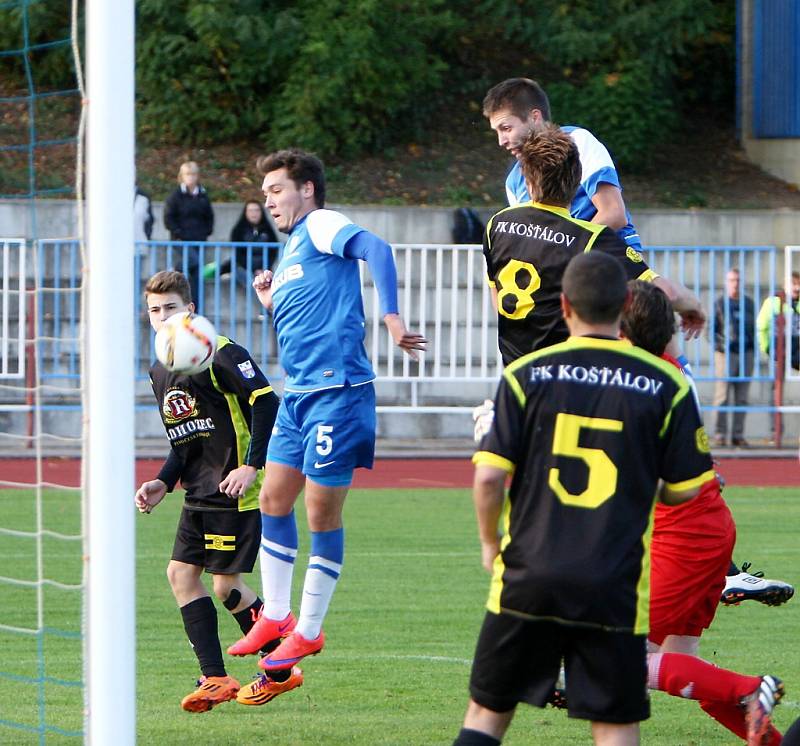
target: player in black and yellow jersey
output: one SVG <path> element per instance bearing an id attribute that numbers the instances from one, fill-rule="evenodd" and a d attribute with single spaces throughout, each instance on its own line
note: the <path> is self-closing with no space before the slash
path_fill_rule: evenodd
<path id="1" fill-rule="evenodd" d="M 572 257 L 591 250 L 609 253 L 619 259 L 628 279 L 652 280 L 665 292 L 682 318 L 684 330 L 690 335 L 699 335 L 706 320 L 698 298 L 689 290 L 658 275 L 648 266 L 641 253 L 626 244 L 615 231 L 603 225 L 571 217 L 568 208 L 581 180 L 581 165 L 578 149 L 573 139 L 554 125 L 547 124 L 533 131 L 522 147 L 520 164 L 533 200 L 498 212 L 488 221 L 483 245 L 488 277 L 498 315 L 498 338 L 504 364 L 508 364 L 527 353 L 564 340 L 568 333 L 560 312 L 561 279 L 567 264 Z"/>
<path id="2" fill-rule="evenodd" d="M 189 638 L 200 665 L 202 677 L 197 689 L 184 698 L 181 705 L 186 711 L 205 712 L 217 704 L 237 697 L 243 704 L 259 704 L 302 683 L 302 675 L 297 668 L 281 681 L 263 677 L 240 690 L 239 682 L 226 674 L 218 633 L 216 608 L 201 578 L 204 570 L 211 574 L 214 592 L 247 634 L 263 603 L 244 582 L 241 574 L 252 572 L 259 551 L 261 527 L 258 499 L 268 443 L 279 404 L 271 386 L 247 350 L 221 335 L 211 368 L 192 376 L 168 372 L 158 361 L 151 367 L 150 379 L 172 450 L 156 478 L 141 484 L 134 498 L 139 511 L 149 514 L 180 481 L 186 493 L 167 575 Z M 152 329 L 156 330 L 174 313 L 194 310 L 187 278 L 177 271 L 161 271 L 149 279 L 144 292 Z"/>
<path id="3" fill-rule="evenodd" d="M 493 572 L 486 617 L 478 642 L 470 684 L 471 699 L 462 731 L 455 744 L 499 744 L 519 701 L 543 707 L 555 685 L 563 655 L 569 687 L 569 715 L 591 720 L 596 744 L 638 744 L 638 721 L 648 717 L 646 645 L 648 626 L 649 541 L 655 497 L 672 505 L 692 498 L 703 483 L 714 477 L 707 439 L 686 379 L 671 365 L 619 339 L 619 319 L 627 294 L 626 276 L 618 260 L 595 251 L 573 258 L 564 273 L 561 307 L 571 335 L 567 341 L 524 356 L 506 368 L 495 399 L 495 419 L 473 460 L 476 464 L 474 493 L 484 567 Z M 508 473 L 514 474 L 506 501 L 504 486 Z M 501 520 L 505 530 L 501 544 L 497 532 Z"/>

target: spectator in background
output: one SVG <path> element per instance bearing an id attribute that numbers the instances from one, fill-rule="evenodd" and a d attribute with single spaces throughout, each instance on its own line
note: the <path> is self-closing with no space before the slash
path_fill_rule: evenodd
<path id="1" fill-rule="evenodd" d="M 136 185 L 135 187 L 134 210 L 134 242 L 141 242 L 151 240 L 154 218 L 152 211 L 152 205 L 150 197 Z"/>
<path id="2" fill-rule="evenodd" d="M 791 347 L 790 364 L 793 369 L 800 370 L 800 272 L 793 271 L 791 277 L 791 288 L 787 289 L 791 296 L 791 305 L 785 302 L 782 310 L 781 306 L 780 297 L 776 295 L 766 298 L 761 307 L 757 319 L 757 326 L 759 342 L 759 347 L 763 355 L 768 358 L 776 355 L 777 346 L 775 336 L 776 327 L 775 317 L 781 313 L 791 310 L 791 316 L 787 321 L 791 329 Z M 769 351 L 772 344 L 772 353 Z"/>
<path id="3" fill-rule="evenodd" d="M 181 164 L 178 174 L 178 187 L 170 194 L 165 203 L 164 222 L 170 233 L 171 240 L 192 243 L 205 242 L 213 230 L 214 222 L 213 210 L 205 189 L 199 182 L 199 169 L 197 163 L 190 160 Z M 190 282 L 192 296 L 199 307 L 202 298 L 199 292 L 200 247 L 188 247 L 185 270 Z M 183 271 L 183 265 L 176 268 Z"/>
<path id="4" fill-rule="evenodd" d="M 740 274 L 737 268 L 731 268 L 726 275 L 726 294 L 718 297 L 715 304 L 715 375 L 717 379 L 715 387 L 714 406 L 719 407 L 732 402 L 738 407 L 747 406 L 749 381 L 740 379 L 750 377 L 753 371 L 755 314 L 753 299 L 740 293 Z M 749 447 L 744 435 L 745 411 L 735 411 L 732 418 L 731 445 L 739 447 Z M 718 410 L 716 416 L 715 445 L 722 446 L 727 443 L 727 412 Z M 739 380 L 728 380 L 735 377 Z"/>
<path id="5" fill-rule="evenodd" d="M 241 214 L 230 235 L 230 241 L 234 243 L 265 243 L 278 244 L 279 240 L 275 231 L 266 214 L 264 207 L 260 201 L 248 200 L 245 204 Z M 252 250 L 251 275 L 253 269 L 271 269 L 278 255 L 278 246 L 268 248 L 266 262 L 262 261 L 262 250 Z M 247 272 L 247 251 L 243 249 L 235 249 L 234 254 L 237 266 Z M 230 273 L 232 264 L 229 259 L 220 265 L 220 274 Z M 252 276 L 245 277 L 248 285 L 252 280 Z"/>

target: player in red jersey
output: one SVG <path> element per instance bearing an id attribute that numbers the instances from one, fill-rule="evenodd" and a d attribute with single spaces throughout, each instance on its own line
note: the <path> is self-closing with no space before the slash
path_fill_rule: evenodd
<path id="1" fill-rule="evenodd" d="M 719 480 L 706 482 L 692 501 L 672 507 L 657 503 L 651 545 L 651 584 L 649 648 L 649 687 L 675 695 L 698 700 L 702 709 L 749 744 L 779 744 L 782 738 L 770 721 L 770 715 L 783 693 L 782 682 L 773 676 L 747 676 L 717 667 L 698 658 L 700 636 L 713 620 L 719 602 L 736 537 L 735 523 L 721 492 Z M 651 283 L 631 281 L 631 298 L 622 320 L 622 331 L 635 345 L 660 356 L 681 369 L 677 360 L 665 352 L 674 332 L 674 313 L 667 297 Z"/>

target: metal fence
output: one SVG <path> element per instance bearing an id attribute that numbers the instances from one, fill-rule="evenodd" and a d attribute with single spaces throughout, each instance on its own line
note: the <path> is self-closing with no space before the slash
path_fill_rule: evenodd
<path id="1" fill-rule="evenodd" d="M 494 384 L 502 367 L 496 341 L 496 315 L 492 308 L 482 253 L 478 245 L 438 245 L 400 244 L 393 246 L 397 266 L 400 308 L 408 326 L 430 339 L 429 349 L 415 362 L 394 346 L 381 321 L 377 294 L 363 262 L 362 269 L 366 323 L 365 345 L 382 382 L 408 385 L 402 408 L 438 409 L 437 404 L 474 404 L 468 384 Z M 35 363 L 41 382 L 77 387 L 80 376 L 79 358 L 81 265 L 78 242 L 71 240 L 43 240 L 35 242 L 0 240 L 3 261 L 0 375 L 6 378 L 25 378 L 25 339 L 35 327 Z M 659 273 L 688 286 L 699 296 L 709 316 L 708 329 L 700 339 L 681 343 L 699 381 L 772 381 L 776 374 L 774 330 L 769 330 L 769 350 L 759 351 L 758 334 L 746 335 L 744 314 L 739 314 L 739 347 L 724 346 L 725 369 L 715 369 L 714 341 L 717 335 L 745 305 L 748 296 L 756 312 L 785 285 L 785 278 L 778 275 L 779 250 L 773 246 L 711 246 L 695 247 L 653 246 L 645 251 L 648 263 Z M 137 244 L 134 273 L 137 293 L 133 311 L 137 316 L 134 369 L 139 380 L 145 380 L 153 355 L 153 335 L 148 324 L 142 291 L 147 278 L 161 269 L 177 268 L 189 275 L 196 289 L 198 311 L 209 317 L 219 331 L 247 347 L 272 381 L 282 379 L 271 321 L 249 284 L 255 270 L 273 265 L 280 247 L 276 244 L 148 242 Z M 725 277 L 732 268 L 740 273 L 740 300 L 725 299 Z M 787 247 L 784 262 L 791 270 L 800 247 Z M 722 316 L 714 316 L 715 301 L 722 297 Z M 122 313 L 125 309 L 108 309 L 108 313 Z M 787 342 L 792 330 L 787 323 Z M 747 358 L 754 360 L 748 371 Z"/>

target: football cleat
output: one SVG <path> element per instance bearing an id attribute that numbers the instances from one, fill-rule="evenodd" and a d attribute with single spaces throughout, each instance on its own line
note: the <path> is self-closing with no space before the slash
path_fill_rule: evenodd
<path id="1" fill-rule="evenodd" d="M 301 669 L 297 667 L 292 667 L 289 678 L 281 682 L 274 681 L 265 673 L 257 675 L 254 681 L 242 687 L 236 697 L 237 703 L 254 706 L 266 704 L 280 694 L 289 691 L 302 685 L 304 680 Z"/>
<path id="2" fill-rule="evenodd" d="M 229 676 L 217 677 L 209 677 L 203 676 L 197 682 L 197 689 L 182 699 L 181 705 L 182 709 L 189 712 L 207 712 L 218 704 L 235 699 L 240 688 L 239 682 Z"/>
<path id="3" fill-rule="evenodd" d="M 784 694 L 784 686 L 781 680 L 776 677 L 767 675 L 762 677 L 759 687 L 749 696 L 744 701 L 747 730 L 747 746 L 766 746 L 772 742 L 773 729 L 770 717 L 772 712 Z"/>
<path id="4" fill-rule="evenodd" d="M 282 620 L 274 620 L 263 616 L 263 607 L 253 626 L 246 635 L 227 649 L 228 654 L 234 656 L 243 656 L 257 653 L 269 643 L 279 639 L 285 637 L 293 631 L 296 625 L 296 619 L 291 612 Z"/>
<path id="5" fill-rule="evenodd" d="M 280 643 L 278 647 L 259 661 L 259 667 L 267 671 L 288 669 L 305 657 L 318 654 L 324 646 L 325 638 L 322 632 L 313 640 L 308 640 L 295 631 Z"/>
<path id="6" fill-rule="evenodd" d="M 794 593 L 794 587 L 782 581 L 763 578 L 763 572 L 759 571 L 752 574 L 748 572 L 752 564 L 744 562 L 742 566 L 742 571 L 735 575 L 726 577 L 726 584 L 721 596 L 721 603 L 727 605 L 736 605 L 746 600 L 754 600 L 770 606 L 778 606 L 790 600 Z"/>

